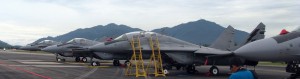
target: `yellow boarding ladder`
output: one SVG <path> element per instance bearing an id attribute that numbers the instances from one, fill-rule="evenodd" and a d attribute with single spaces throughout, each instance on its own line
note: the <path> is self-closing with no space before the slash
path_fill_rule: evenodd
<path id="1" fill-rule="evenodd" d="M 151 72 L 149 70 L 150 66 L 154 66 L 154 73 L 150 73 L 155 75 L 155 77 L 160 76 L 164 76 L 164 77 L 166 76 L 163 71 L 165 70 L 163 70 L 162 59 L 160 50 L 160 46 L 159 42 L 158 37 L 157 37 L 154 35 L 152 35 L 156 37 L 153 39 L 151 34 L 149 41 L 149 42 L 152 52 L 150 59 L 150 61 L 148 65 L 147 66 L 147 70 L 146 68 L 147 73 Z"/>
<path id="2" fill-rule="evenodd" d="M 143 76 L 145 77 L 147 76 L 146 72 L 144 68 L 144 62 L 142 56 L 142 51 L 141 44 L 139 36 L 133 36 L 131 42 L 131 44 L 133 52 L 130 62 L 130 64 L 128 65 L 126 70 L 125 73 L 126 76 L 133 75 L 135 75 L 137 77 Z M 132 62 L 135 64 L 135 69 L 132 64 L 131 63 Z M 134 68 L 135 70 L 135 73 L 132 73 L 133 70 L 134 72 Z"/>

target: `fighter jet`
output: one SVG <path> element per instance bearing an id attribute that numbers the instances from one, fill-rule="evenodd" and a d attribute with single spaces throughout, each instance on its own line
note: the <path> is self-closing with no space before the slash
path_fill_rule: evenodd
<path id="1" fill-rule="evenodd" d="M 143 58 L 148 59 L 150 56 L 151 52 L 151 48 L 149 44 L 150 37 L 158 38 L 160 45 L 160 51 L 167 56 L 163 56 L 164 60 L 169 58 L 167 57 L 169 57 L 177 63 L 185 65 L 188 73 L 195 73 L 195 66 L 198 65 L 203 65 L 208 55 L 229 54 L 232 52 L 224 49 L 231 47 L 229 47 L 232 42 L 231 40 L 233 36 L 226 37 L 227 35 L 231 35 L 235 34 L 232 31 L 233 29 L 230 25 L 229 29 L 228 29 L 224 31 L 226 34 L 220 36 L 219 40 L 220 39 L 224 38 L 224 40 L 220 40 L 216 42 L 219 42 L 214 44 L 210 47 L 216 47 L 214 48 L 213 48 L 201 46 L 184 41 L 168 36 L 164 35 L 158 33 L 141 31 L 137 32 L 132 32 L 124 34 L 118 37 L 110 42 L 101 43 L 94 46 L 90 47 L 91 50 L 96 52 L 95 54 L 101 57 L 101 53 L 102 54 L 110 55 L 114 57 L 114 59 L 123 60 L 129 60 L 131 56 L 133 50 L 132 50 L 130 42 L 132 38 L 136 37 L 140 37 L 141 45 L 143 53 Z M 218 65 L 220 64 L 229 65 L 228 61 L 218 61 L 218 63 L 207 63 L 209 64 Z M 257 27 L 265 27 L 263 26 L 265 25 L 261 24 Z M 218 46 L 222 44 L 218 44 L 219 43 L 223 43 L 227 45 Z M 259 31 L 261 30 L 260 28 Z M 224 41 L 222 42 L 219 41 Z"/>
<path id="2" fill-rule="evenodd" d="M 278 35 L 273 37 L 255 41 L 245 45 L 235 51 L 234 50 L 234 55 L 250 60 L 257 61 L 282 61 L 287 62 L 286 71 L 291 73 L 295 73 L 296 74 L 291 74 L 291 79 L 293 79 L 299 76 L 300 76 L 300 70 L 299 72 L 300 66 L 299 68 L 300 62 L 299 63 L 300 57 L 300 28 L 297 28 L 297 29 L 291 32 L 287 32 L 286 30 L 282 30 L 282 32 Z"/>
<path id="3" fill-rule="evenodd" d="M 64 57 L 75 57 L 75 61 L 77 62 L 81 61 L 86 62 L 88 61 L 86 57 L 91 57 L 91 61 L 93 57 L 94 59 L 94 55 L 93 54 L 88 48 L 88 47 L 99 43 L 101 42 L 86 39 L 84 38 L 75 38 L 65 43 L 61 43 L 63 44 L 49 46 L 41 50 L 43 51 L 50 52 L 50 53 L 54 53 L 56 56 L 56 61 L 65 61 Z M 81 57 L 83 58 L 80 58 Z"/>
<path id="4" fill-rule="evenodd" d="M 58 42 L 51 40 L 45 40 L 43 41 L 42 41 L 38 43 L 32 43 L 27 45 L 20 48 L 22 50 L 36 51 L 40 51 L 43 47 L 44 48 L 48 46 L 60 44 L 60 42 Z"/>

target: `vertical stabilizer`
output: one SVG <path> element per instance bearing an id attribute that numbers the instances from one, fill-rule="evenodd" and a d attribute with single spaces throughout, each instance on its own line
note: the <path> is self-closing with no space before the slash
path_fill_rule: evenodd
<path id="1" fill-rule="evenodd" d="M 214 48 L 224 50 L 228 50 L 232 44 L 233 42 L 234 37 L 234 33 L 235 29 L 231 26 L 229 25 L 221 34 L 215 41 L 216 42 L 214 42 L 209 46 L 212 48 Z"/>

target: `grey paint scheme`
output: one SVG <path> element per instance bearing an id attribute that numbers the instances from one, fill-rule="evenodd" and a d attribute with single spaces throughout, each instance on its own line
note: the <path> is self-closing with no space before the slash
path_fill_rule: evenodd
<path id="1" fill-rule="evenodd" d="M 224 31 L 225 32 L 221 33 L 221 35 L 217 38 L 215 42 L 210 45 L 209 47 L 223 50 L 230 50 L 229 47 L 230 49 L 232 45 L 234 40 L 233 41 L 234 37 L 234 34 L 235 30 L 232 26 L 228 26 Z"/>
<path id="2" fill-rule="evenodd" d="M 250 33 L 246 38 L 243 43 L 242 41 L 242 44 L 234 46 L 234 43 L 233 45 L 232 43 L 233 47 L 232 45 L 231 48 L 228 48 L 232 51 L 233 51 L 241 47 L 242 46 L 247 44 L 248 43 L 261 39 L 265 38 L 265 34 L 264 36 L 265 30 L 265 25 L 263 23 L 259 23 L 257 27 L 251 32 Z"/>
<path id="3" fill-rule="evenodd" d="M 61 44 L 57 45 L 53 45 L 45 48 L 41 50 L 43 51 L 50 52 L 56 54 L 56 53 L 62 56 L 67 57 L 89 57 L 94 54 L 87 48 L 90 46 L 100 43 L 100 42 L 95 41 L 86 39 L 84 38 L 75 38 L 71 40 L 66 43 Z"/>
<path id="4" fill-rule="evenodd" d="M 170 57 L 177 62 L 183 64 L 191 64 L 195 63 L 194 57 L 195 53 L 202 52 L 206 52 L 212 54 L 220 53 L 218 54 L 232 53 L 228 51 L 219 50 L 219 49 L 205 47 L 203 46 L 199 46 L 195 44 L 189 43 L 175 38 L 168 36 L 152 32 L 130 32 L 132 33 L 128 33 L 124 34 L 112 41 L 112 43 L 97 44 L 97 45 L 91 47 L 90 49 L 94 51 L 112 53 L 116 55 L 123 56 L 124 60 L 131 58 L 132 50 L 130 43 L 131 38 L 134 36 L 139 35 L 141 40 L 141 46 L 143 50 L 143 58 L 147 59 L 148 58 L 150 57 L 151 49 L 149 46 L 149 40 L 150 35 L 153 35 L 153 39 L 154 39 L 156 35 L 160 43 L 160 50 L 165 54 Z M 225 36 L 228 34 L 235 34 L 231 31 L 234 30 L 230 25 L 228 30 L 227 28 L 224 32 L 226 33 Z M 229 36 L 234 36 L 232 35 L 231 35 Z M 232 40 L 230 39 L 229 39 L 227 40 Z M 199 62 L 204 62 L 202 61 L 201 61 Z M 222 36 L 225 37 L 222 35 L 220 36 Z"/>
<path id="5" fill-rule="evenodd" d="M 206 58 L 206 56 L 211 55 L 216 55 L 231 54 L 231 51 L 225 50 L 224 49 L 230 48 L 229 45 L 225 45 L 220 47 L 214 46 L 211 47 L 217 47 L 215 48 L 201 46 L 183 41 L 172 37 L 152 32 L 145 32 L 141 31 L 139 32 L 132 32 L 124 34 L 120 36 L 113 40 L 114 41 L 98 44 L 89 48 L 93 51 L 102 52 L 104 52 L 113 54 L 117 57 L 121 57 L 125 58 L 121 60 L 127 60 L 131 57 L 132 51 L 131 44 L 130 46 L 130 41 L 133 36 L 140 36 L 142 50 L 143 52 L 143 58 L 147 59 L 148 58 L 150 57 L 151 50 L 149 46 L 149 39 L 150 35 L 156 35 L 153 37 L 157 36 L 160 43 L 160 48 L 161 52 L 177 62 L 177 63 L 184 64 L 194 64 L 199 65 L 204 64 L 204 62 Z M 219 40 L 223 38 L 219 38 L 216 42 L 219 42 L 213 44 L 217 45 L 227 44 L 231 44 L 233 43 L 228 43 L 228 41 L 232 41 L 234 32 L 233 34 L 232 32 L 233 28 L 229 26 L 220 37 L 233 36 L 227 38 L 229 39 Z M 219 64 L 221 64 L 228 65 L 228 61 L 219 60 Z M 215 49 L 217 48 L 223 48 L 221 49 Z"/>
<path id="6" fill-rule="evenodd" d="M 49 46 L 54 45 L 60 44 L 62 43 L 51 40 L 46 40 L 42 41 L 38 43 L 29 44 L 25 46 L 19 48 L 22 50 L 36 51 L 39 51 L 44 48 Z"/>
<path id="7" fill-rule="evenodd" d="M 278 35 L 273 37 L 260 40 L 250 43 L 244 46 L 243 46 L 235 51 L 234 52 L 235 55 L 251 60 L 262 61 L 285 61 L 300 60 L 300 38 L 300 34 L 299 29 L 297 30 L 292 32 L 284 35 Z"/>

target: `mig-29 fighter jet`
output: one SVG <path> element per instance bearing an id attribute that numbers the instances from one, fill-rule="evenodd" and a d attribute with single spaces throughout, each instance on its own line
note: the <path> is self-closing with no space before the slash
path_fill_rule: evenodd
<path id="1" fill-rule="evenodd" d="M 152 32 L 138 31 L 140 32 L 132 32 L 124 34 L 118 37 L 110 42 L 101 43 L 94 46 L 90 47 L 91 50 L 98 54 L 105 53 L 114 57 L 114 59 L 123 60 L 127 60 L 131 58 L 132 52 L 131 44 L 130 42 L 133 37 L 138 36 L 140 39 L 142 49 L 143 53 L 143 58 L 147 59 L 150 57 L 151 53 L 151 48 L 149 45 L 149 38 L 151 37 L 158 38 L 160 45 L 160 51 L 167 56 L 163 56 L 163 59 L 167 59 L 167 57 L 171 57 L 170 58 L 178 63 L 185 65 L 188 73 L 195 73 L 195 66 L 198 65 L 202 65 L 206 62 L 204 61 L 208 58 L 205 56 L 223 54 L 228 54 L 232 52 L 229 50 L 223 50 L 226 48 L 222 46 L 216 46 L 218 45 L 222 45 L 223 42 L 219 42 L 222 44 L 217 44 L 211 47 L 215 47 L 217 48 L 213 48 L 201 46 L 184 41 L 168 36 Z M 254 37 L 258 34 L 263 34 L 264 32 L 264 26 L 262 23 L 257 26 L 260 27 L 254 34 L 250 34 L 251 36 L 251 39 L 259 39 L 257 38 L 252 38 L 253 36 Z M 218 63 L 209 63 L 207 64 L 216 65 L 229 65 L 228 61 L 221 61 Z M 231 39 L 234 39 L 229 37 L 223 40 L 226 45 L 223 46 L 225 46 L 232 43 Z M 230 35 L 234 33 L 230 31 L 234 28 L 231 27 L 232 29 L 228 28 L 226 32 L 230 32 L 219 37 L 225 37 L 229 34 Z M 222 48 L 223 49 L 218 49 L 218 48 Z M 263 31 L 263 33 L 259 32 Z M 210 69 L 213 70 L 213 68 Z"/>
<path id="2" fill-rule="evenodd" d="M 39 51 L 44 48 L 48 46 L 60 44 L 62 43 L 50 40 L 45 40 L 43 41 L 42 41 L 38 43 L 32 43 L 22 47 L 19 48 L 22 50 L 36 51 Z"/>
<path id="3" fill-rule="evenodd" d="M 297 29 L 291 32 L 287 32 L 286 30 L 282 30 L 280 34 L 276 36 L 268 38 L 255 41 L 245 45 L 233 52 L 234 55 L 248 60 L 259 61 L 282 61 L 287 63 L 286 70 L 286 72 L 294 73 L 295 74 L 291 74 L 290 79 L 294 79 L 299 77 L 300 76 L 299 72 L 300 74 L 300 61 L 299 63 L 300 57 L 300 28 L 298 27 Z"/>
<path id="4" fill-rule="evenodd" d="M 86 62 L 88 61 L 86 57 L 91 57 L 91 60 L 95 57 L 92 52 L 87 48 L 90 46 L 92 46 L 96 44 L 101 43 L 96 41 L 86 39 L 84 38 L 75 38 L 65 43 L 61 43 L 63 44 L 49 46 L 41 50 L 44 51 L 48 52 L 53 53 L 56 55 L 56 60 L 59 61 L 65 61 L 64 57 L 75 57 L 75 61 L 77 62 L 81 61 Z M 58 56 L 63 56 L 61 57 Z"/>

